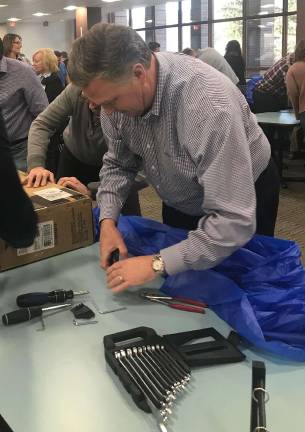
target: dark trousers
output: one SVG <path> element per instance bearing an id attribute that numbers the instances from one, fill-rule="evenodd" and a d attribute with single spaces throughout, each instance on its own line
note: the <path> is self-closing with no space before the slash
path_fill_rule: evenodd
<path id="1" fill-rule="evenodd" d="M 257 202 L 256 215 L 257 222 L 256 233 L 261 235 L 274 236 L 274 232 L 277 214 L 279 200 L 280 182 L 278 171 L 276 166 L 272 159 L 271 159 L 267 167 L 259 177 L 255 184 L 256 198 Z M 163 203 L 162 213 L 163 223 L 178 228 L 182 228 L 188 230 L 196 230 L 199 221 L 202 216 L 191 216 L 183 213 Z"/>
<path id="2" fill-rule="evenodd" d="M 270 112 L 274 112 L 289 108 L 288 107 L 288 96 L 277 96 L 255 90 L 254 89 L 253 96 L 253 104 L 252 111 L 255 113 Z"/>
<path id="3" fill-rule="evenodd" d="M 82 183 L 86 185 L 91 182 L 99 182 L 99 173 L 101 167 L 88 165 L 82 162 L 78 159 L 70 152 L 65 145 L 60 154 L 60 158 L 56 178 L 59 179 L 62 177 L 75 177 Z M 139 201 L 138 192 L 135 190 L 130 193 L 130 194 L 122 210 L 122 215 L 136 215 L 141 216 L 140 204 Z"/>
<path id="4" fill-rule="evenodd" d="M 300 123 L 303 131 L 303 134 L 305 134 L 305 112 L 303 112 L 299 114 L 300 119 Z"/>

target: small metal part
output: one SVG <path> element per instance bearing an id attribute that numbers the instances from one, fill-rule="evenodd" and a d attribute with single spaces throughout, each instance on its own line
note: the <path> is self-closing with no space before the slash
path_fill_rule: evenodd
<path id="1" fill-rule="evenodd" d="M 85 295 L 85 294 L 89 294 L 89 291 L 87 290 L 83 290 L 81 291 L 75 291 L 73 292 L 74 296 Z"/>
<path id="2" fill-rule="evenodd" d="M 159 372 L 172 389 L 174 389 L 173 393 L 176 394 L 176 391 L 179 391 L 177 380 L 172 377 L 163 366 L 155 357 L 149 348 L 145 346 L 142 346 L 142 349 L 145 354 L 155 366 L 158 370 Z"/>
<path id="3" fill-rule="evenodd" d="M 161 346 L 157 344 L 156 344 L 155 348 L 160 355 L 163 356 L 165 361 L 167 360 L 173 369 L 175 369 L 177 373 L 181 375 L 182 376 L 184 381 L 188 382 L 190 378 L 190 375 L 188 371 L 167 351 L 163 345 Z"/>
<path id="4" fill-rule="evenodd" d="M 45 331 L 46 325 L 45 327 L 45 322 L 43 317 L 41 314 L 40 320 L 41 324 L 41 328 L 36 329 L 36 331 Z"/>
<path id="5" fill-rule="evenodd" d="M 175 372 L 165 360 L 165 359 L 161 357 L 157 351 L 154 346 L 147 345 L 147 350 L 152 354 L 150 355 L 154 356 L 154 360 L 158 362 L 164 370 L 169 377 L 173 380 L 174 385 L 178 391 L 180 391 L 185 388 L 182 381 L 182 377 L 176 373 Z"/>
<path id="6" fill-rule="evenodd" d="M 99 306 L 93 298 L 91 298 L 91 302 L 95 308 L 98 313 L 102 315 L 108 314 L 111 313 L 120 311 L 128 309 L 125 307 L 121 307 L 110 310 L 106 310 L 104 311 L 100 310 Z"/>
<path id="7" fill-rule="evenodd" d="M 73 324 L 76 326 L 80 326 L 92 324 L 96 324 L 99 322 L 96 320 L 90 320 L 82 322 L 78 321 L 75 319 L 73 319 Z"/>

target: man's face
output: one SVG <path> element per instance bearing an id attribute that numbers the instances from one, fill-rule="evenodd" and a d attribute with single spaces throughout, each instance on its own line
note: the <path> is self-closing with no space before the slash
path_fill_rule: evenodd
<path id="1" fill-rule="evenodd" d="M 88 98 L 89 102 L 102 107 L 106 113 L 109 115 L 115 112 L 125 113 L 130 116 L 137 116 L 142 114 L 146 109 L 145 102 L 148 98 L 146 97 L 149 92 L 149 87 L 145 84 L 145 79 L 141 74 L 138 76 L 133 74 L 130 78 L 127 78 L 119 82 L 101 78 L 97 78 L 91 81 L 87 87 L 83 88 L 83 94 Z"/>

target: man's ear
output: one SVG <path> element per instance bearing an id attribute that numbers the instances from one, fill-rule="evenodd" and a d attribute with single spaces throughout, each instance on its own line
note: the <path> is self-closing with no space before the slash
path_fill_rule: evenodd
<path id="1" fill-rule="evenodd" d="M 147 72 L 143 65 L 139 63 L 133 65 L 133 73 L 134 77 L 140 80 L 145 80 L 146 78 Z"/>

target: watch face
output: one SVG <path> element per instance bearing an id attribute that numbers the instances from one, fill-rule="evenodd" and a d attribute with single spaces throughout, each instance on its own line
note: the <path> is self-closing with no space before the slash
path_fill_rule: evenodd
<path id="1" fill-rule="evenodd" d="M 153 261 L 153 269 L 156 271 L 162 271 L 163 269 L 163 263 L 159 260 L 157 259 Z"/>

